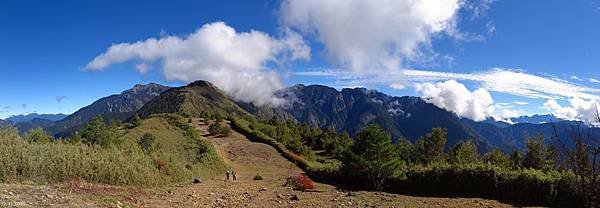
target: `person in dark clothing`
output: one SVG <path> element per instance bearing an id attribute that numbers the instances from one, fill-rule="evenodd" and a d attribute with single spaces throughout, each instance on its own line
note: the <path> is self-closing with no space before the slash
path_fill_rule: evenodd
<path id="1" fill-rule="evenodd" d="M 233 171 L 231 172 L 233 181 L 236 181 L 237 180 L 236 173 Z"/>
<path id="2" fill-rule="evenodd" d="M 225 175 L 226 173 L 226 180 L 224 181 L 229 181 L 231 172 L 230 171 L 226 171 Z"/>

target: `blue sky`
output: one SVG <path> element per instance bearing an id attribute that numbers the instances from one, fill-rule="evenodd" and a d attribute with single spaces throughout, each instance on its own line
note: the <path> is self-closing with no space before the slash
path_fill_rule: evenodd
<path id="1" fill-rule="evenodd" d="M 407 21 L 401 17 L 396 22 L 382 15 L 397 15 L 414 5 L 401 1 L 393 6 L 379 1 L 365 8 L 352 1 L 340 1 L 321 6 L 317 1 L 274 0 L 263 1 L 21 1 L 0 0 L 0 82 L 4 86 L 0 96 L 0 118 L 23 113 L 70 113 L 102 97 L 123 91 L 138 83 L 155 82 L 176 87 L 197 78 L 212 79 L 231 77 L 217 84 L 238 99 L 252 102 L 265 100 L 265 95 L 249 95 L 245 88 L 260 88 L 265 86 L 237 86 L 241 68 L 250 68 L 245 77 L 264 79 L 266 86 L 289 86 L 297 83 L 330 85 L 337 88 L 359 86 L 377 89 L 390 94 L 438 97 L 449 96 L 446 100 L 431 99 L 434 104 L 468 117 L 518 115 L 550 112 L 574 119 L 585 119 L 600 93 L 600 42 L 600 0 L 549 1 L 535 0 L 461 1 L 445 0 L 447 5 L 434 5 Z M 123 43 L 132 48 L 135 43 L 153 38 L 161 40 L 170 37 L 178 38 L 177 42 L 201 49 L 179 50 L 172 53 L 160 52 L 149 58 L 134 52 L 118 59 L 114 54 L 125 54 L 109 50 L 114 44 Z M 213 59 L 213 45 L 186 40 L 194 33 L 202 40 L 211 37 L 212 32 L 234 29 L 231 39 L 239 40 L 226 53 L 246 61 L 240 63 Z M 195 61 L 190 68 L 179 69 L 164 63 L 186 60 L 189 55 Z M 533 82 L 497 83 L 498 76 L 512 80 L 525 79 Z M 430 27 L 424 31 L 410 31 L 421 26 Z M 389 8 L 391 13 L 369 11 Z M 269 51 L 253 52 L 264 48 L 261 44 L 267 44 Z M 144 70 L 136 70 L 136 65 L 144 65 Z M 448 98 L 462 103 L 447 103 Z M 429 17 L 439 18 L 429 24 Z M 486 92 L 494 101 L 487 101 Z M 246 60 L 248 54 L 257 55 Z M 436 72 L 424 76 L 422 72 Z M 457 85 L 447 80 L 456 80 Z"/>

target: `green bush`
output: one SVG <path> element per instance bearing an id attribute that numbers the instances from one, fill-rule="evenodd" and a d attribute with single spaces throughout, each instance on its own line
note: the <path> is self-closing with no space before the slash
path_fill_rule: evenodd
<path id="1" fill-rule="evenodd" d="M 211 135 L 218 136 L 229 136 L 229 135 L 231 131 L 229 128 L 223 125 L 218 122 L 213 122 L 215 123 L 210 124 L 208 130 Z"/>
<path id="2" fill-rule="evenodd" d="M 158 149 L 157 144 L 155 144 L 156 137 L 153 134 L 149 133 L 145 133 L 137 142 L 139 146 L 146 154 L 150 154 Z"/>
<path id="3" fill-rule="evenodd" d="M 263 177 L 260 175 L 258 174 L 254 176 L 253 180 L 263 180 Z"/>
<path id="4" fill-rule="evenodd" d="M 53 141 L 54 139 L 49 135 L 41 128 L 34 128 L 36 129 L 32 129 L 27 132 L 24 137 L 25 140 L 31 143 L 47 143 Z"/>
<path id="5" fill-rule="evenodd" d="M 96 116 L 89 122 L 81 132 L 81 136 L 84 142 L 91 145 L 99 145 L 105 147 L 113 146 L 121 144 L 122 140 L 119 137 L 117 133 L 117 129 L 113 126 L 106 125 L 106 124 L 102 116 Z"/>

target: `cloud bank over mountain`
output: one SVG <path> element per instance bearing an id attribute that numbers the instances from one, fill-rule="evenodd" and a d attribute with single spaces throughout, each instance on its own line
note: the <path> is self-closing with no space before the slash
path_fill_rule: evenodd
<path id="1" fill-rule="evenodd" d="M 420 83 L 415 86 L 416 90 L 421 93 L 425 100 L 439 107 L 455 113 L 460 116 L 469 118 L 475 121 L 482 121 L 489 117 L 492 117 L 494 112 L 494 102 L 489 92 L 482 88 L 470 92 L 464 85 L 453 80 L 433 84 L 429 83 Z"/>
<path id="2" fill-rule="evenodd" d="M 238 100 L 255 103 L 259 105 L 268 104 L 281 104 L 281 100 L 272 96 L 274 92 L 285 87 L 275 71 L 268 68 L 268 64 L 281 64 L 286 61 L 292 61 L 302 59 L 306 60 L 310 58 L 310 49 L 299 35 L 287 30 L 281 38 L 275 38 L 265 33 L 259 31 L 239 32 L 222 22 L 214 23 L 206 24 L 193 33 L 185 37 L 171 36 L 162 37 L 158 39 L 152 38 L 132 43 L 121 43 L 112 45 L 103 53 L 96 57 L 85 66 L 85 70 L 92 71 L 103 70 L 111 65 L 131 61 L 136 63 L 136 69 L 141 73 L 146 73 L 151 65 L 160 64 L 165 78 L 171 81 L 180 81 L 189 82 L 197 80 L 206 80 L 213 83 Z"/>

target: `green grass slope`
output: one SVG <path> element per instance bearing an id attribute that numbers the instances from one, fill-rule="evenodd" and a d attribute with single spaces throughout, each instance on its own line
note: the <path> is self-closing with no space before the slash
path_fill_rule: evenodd
<path id="1" fill-rule="evenodd" d="M 123 143 L 113 146 L 107 147 L 62 141 L 55 141 L 47 143 L 30 143 L 21 138 L 15 128 L 0 128 L 0 182 L 11 182 L 32 181 L 42 183 L 49 183 L 70 180 L 83 180 L 91 182 L 120 185 L 149 186 L 158 186 L 189 182 L 194 178 L 210 178 L 226 169 L 225 163 L 219 157 L 211 143 L 205 140 L 181 117 L 173 115 L 157 115 L 143 121 L 135 128 L 118 130 Z M 149 153 L 143 151 L 137 143 L 138 139 L 145 133 L 152 133 L 156 138 L 155 142 L 160 147 L 155 151 Z"/>

